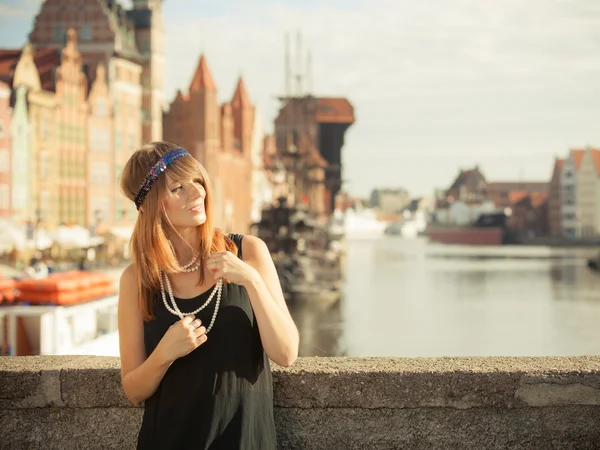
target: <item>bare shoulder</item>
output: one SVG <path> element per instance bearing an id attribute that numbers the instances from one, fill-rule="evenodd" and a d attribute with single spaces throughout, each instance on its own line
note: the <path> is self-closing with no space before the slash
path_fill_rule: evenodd
<path id="1" fill-rule="evenodd" d="M 138 289 L 138 283 L 137 276 L 134 265 L 132 264 L 125 268 L 121 275 L 120 280 L 120 286 L 119 291 L 126 293 L 136 293 Z"/>
<path id="2" fill-rule="evenodd" d="M 242 242 L 242 254 L 244 255 L 244 259 L 247 260 L 261 261 L 267 258 L 270 259 L 271 257 L 267 246 L 265 242 L 261 239 L 255 236 L 251 235 L 244 235 Z"/>

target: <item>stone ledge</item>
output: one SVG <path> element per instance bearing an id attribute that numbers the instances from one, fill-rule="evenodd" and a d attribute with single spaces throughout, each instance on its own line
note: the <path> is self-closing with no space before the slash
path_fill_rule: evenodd
<path id="1" fill-rule="evenodd" d="M 425 407 L 463 409 L 489 407 L 513 408 L 570 405 L 600 405 L 600 357 L 504 358 L 319 358 L 300 358 L 291 368 L 274 367 L 275 406 L 282 408 L 351 408 L 372 409 L 387 408 L 396 409 Z M 0 408 L 9 409 L 51 407 L 87 408 L 110 407 L 132 407 L 121 390 L 119 358 L 109 357 L 80 356 L 35 356 L 31 357 L 0 357 Z"/>
<path id="2" fill-rule="evenodd" d="M 600 357 L 575 358 L 432 358 L 428 359 L 354 358 L 302 358 L 291 368 L 274 367 L 275 418 L 279 449 L 385 449 L 394 448 L 431 449 L 463 448 L 468 449 L 597 449 L 600 438 Z M 143 410 L 131 405 L 122 393 L 118 358 L 79 356 L 57 357 L 0 357 L 0 448 L 23 449 L 87 449 L 134 448 Z"/>
<path id="3" fill-rule="evenodd" d="M 429 408 L 365 410 L 361 409 L 274 409 L 279 449 L 343 450 L 356 449 L 382 450 L 407 448 L 420 450 L 449 449 L 547 449 L 574 450 L 597 449 L 600 438 L 600 409 L 593 407 L 525 408 L 506 410 L 491 408 L 463 410 L 433 409 Z M 14 410 L 0 410 L 0 448 L 15 450 L 59 450 L 134 449 L 143 411 L 137 408 L 33 408 Z"/>

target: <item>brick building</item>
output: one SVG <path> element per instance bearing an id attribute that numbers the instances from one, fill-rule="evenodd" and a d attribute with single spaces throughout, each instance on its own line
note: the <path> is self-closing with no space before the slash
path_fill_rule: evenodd
<path id="1" fill-rule="evenodd" d="M 524 237 L 543 236 L 548 234 L 548 193 L 543 191 L 535 191 L 531 192 L 525 191 L 511 191 L 509 195 L 510 201 L 511 214 L 507 220 L 507 229 L 516 236 Z"/>
<path id="2" fill-rule="evenodd" d="M 63 0 L 45 0 L 42 4 L 29 37 L 30 41 L 37 48 L 47 48 L 60 49 L 64 47 L 67 30 L 72 28 L 77 31 L 80 39 L 79 50 L 81 54 L 84 72 L 92 83 L 97 72 L 97 67 L 101 62 L 108 70 L 108 82 L 111 99 L 117 115 L 126 110 L 128 115 L 135 108 L 134 117 L 141 128 L 139 141 L 134 143 L 136 147 L 143 142 L 149 142 L 162 139 L 162 107 L 164 96 L 164 29 L 162 13 L 162 0 L 133 0 L 133 9 L 127 10 L 122 7 L 117 0 L 78 0 L 76 6 Z M 120 105 L 119 101 L 128 84 L 139 85 L 140 104 L 129 100 Z"/>
<path id="3" fill-rule="evenodd" d="M 316 215 L 324 217 L 332 213 L 335 207 L 335 199 L 342 186 L 342 169 L 341 154 L 346 130 L 354 123 L 354 110 L 352 105 L 346 98 L 319 98 L 308 95 L 303 97 L 295 97 L 284 99 L 284 103 L 275 120 L 275 141 L 278 155 L 284 163 L 290 179 L 291 190 L 287 203 L 296 204 L 303 204 Z"/>
<path id="4" fill-rule="evenodd" d="M 252 158 L 253 130 L 255 126 L 255 113 L 244 82 L 240 76 L 231 101 L 220 105 L 217 98 L 217 89 L 205 56 L 201 55 L 187 94 L 178 91 L 163 119 L 165 140 L 182 146 L 201 162 L 209 174 L 214 190 L 216 224 L 227 231 L 246 232 L 252 220 L 252 183 L 253 171 Z"/>

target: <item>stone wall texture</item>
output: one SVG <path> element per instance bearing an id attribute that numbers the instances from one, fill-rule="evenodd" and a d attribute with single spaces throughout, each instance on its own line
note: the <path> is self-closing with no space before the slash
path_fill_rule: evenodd
<path id="1" fill-rule="evenodd" d="M 280 449 L 600 449 L 600 357 L 520 358 L 301 358 L 290 368 L 274 367 L 275 415 Z M 0 449 L 134 449 L 143 408 L 131 406 L 121 390 L 118 358 L 87 356 L 38 356 L 34 357 L 0 357 Z"/>

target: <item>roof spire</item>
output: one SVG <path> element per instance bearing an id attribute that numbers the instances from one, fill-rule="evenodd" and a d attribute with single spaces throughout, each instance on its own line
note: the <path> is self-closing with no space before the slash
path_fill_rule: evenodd
<path id="1" fill-rule="evenodd" d="M 240 74 L 234 95 L 232 101 L 232 107 L 237 108 L 241 107 L 243 108 L 252 106 L 249 96 L 246 89 L 245 84 L 241 75 Z"/>
<path id="2" fill-rule="evenodd" d="M 189 92 L 198 91 L 216 91 L 216 87 L 205 57 L 202 53 L 197 68 L 189 88 Z"/>

